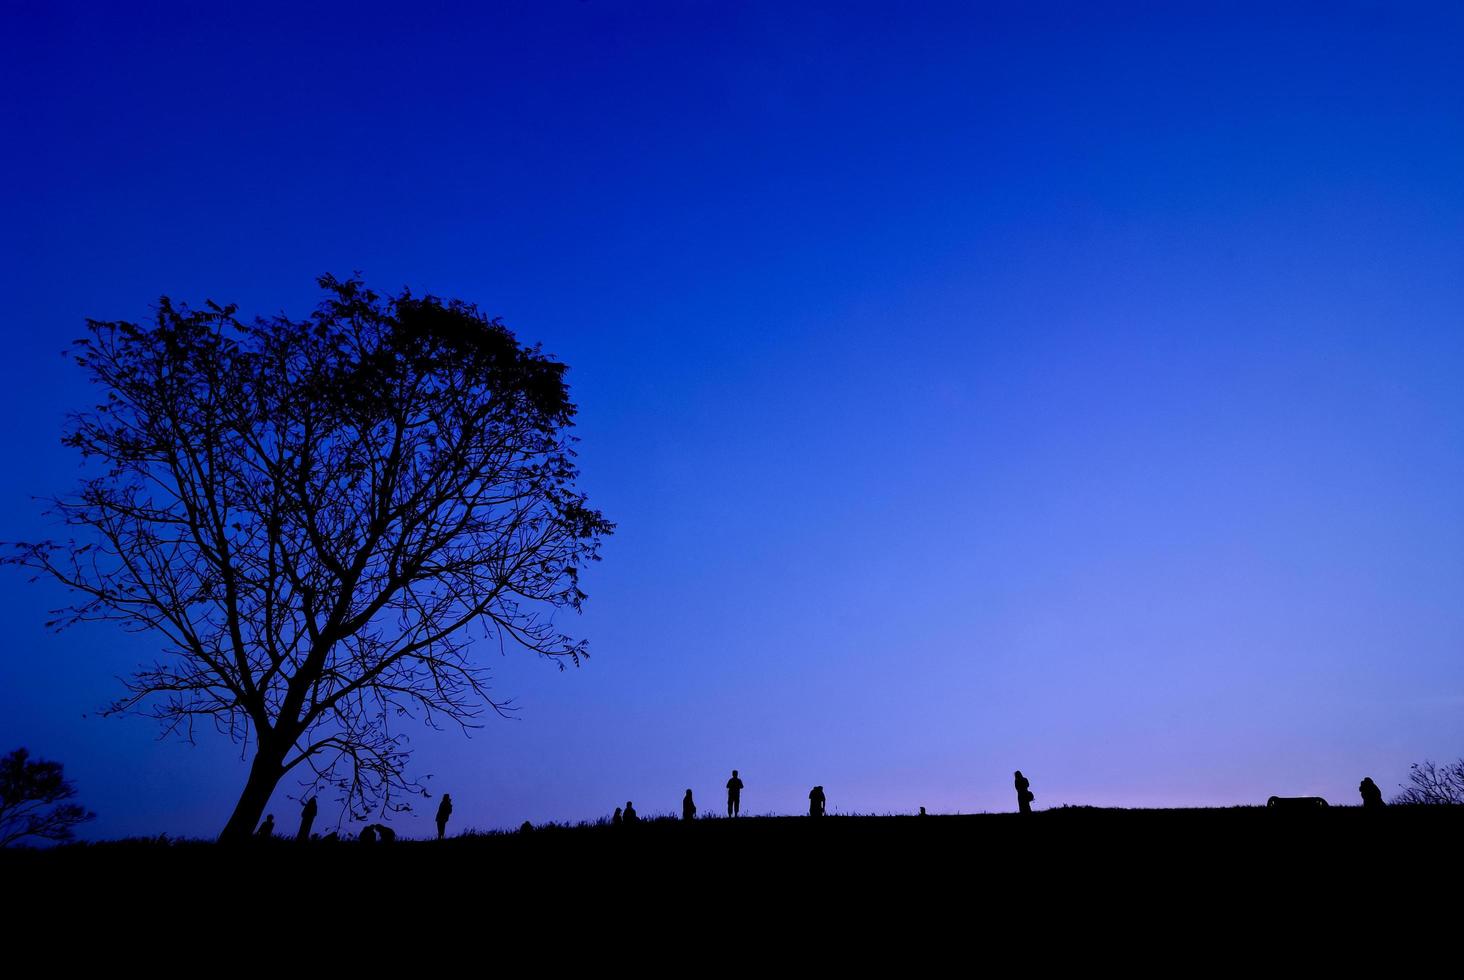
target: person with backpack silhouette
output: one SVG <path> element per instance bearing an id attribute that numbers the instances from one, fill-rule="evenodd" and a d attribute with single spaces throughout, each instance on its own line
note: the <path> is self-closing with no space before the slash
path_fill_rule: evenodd
<path id="1" fill-rule="evenodd" d="M 317 799 L 313 796 L 307 800 L 302 809 L 301 821 L 297 836 L 297 841 L 309 841 L 312 826 L 318 811 Z"/>
<path id="2" fill-rule="evenodd" d="M 1020 813 L 1031 813 L 1031 802 L 1035 799 L 1035 795 L 1031 793 L 1029 780 L 1019 770 L 1014 773 L 1014 783 L 1017 794 Z"/>
<path id="3" fill-rule="evenodd" d="M 810 816 L 815 817 L 825 816 L 826 799 L 823 786 L 815 786 L 811 791 L 809 795 L 810 805 Z"/>
<path id="4" fill-rule="evenodd" d="M 450 794 L 444 794 L 443 798 L 436 813 L 436 821 L 438 833 L 437 836 L 439 840 L 443 839 L 445 833 L 445 829 L 453 809 Z"/>
<path id="5" fill-rule="evenodd" d="M 730 779 L 726 782 L 727 794 L 727 809 L 729 818 L 740 814 L 740 793 L 744 785 L 739 777 L 738 770 L 734 769 Z"/>
<path id="6" fill-rule="evenodd" d="M 682 814 L 684 821 L 690 821 L 694 820 L 696 812 L 696 807 L 693 800 L 692 789 L 687 789 L 683 799 Z"/>

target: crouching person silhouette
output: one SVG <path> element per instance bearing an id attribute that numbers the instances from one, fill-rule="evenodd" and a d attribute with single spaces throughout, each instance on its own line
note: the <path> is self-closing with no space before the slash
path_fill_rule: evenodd
<path id="1" fill-rule="evenodd" d="M 1384 806 L 1381 790 L 1370 777 L 1364 777 L 1359 786 L 1359 791 L 1363 801 L 1364 808 L 1379 808 Z"/>

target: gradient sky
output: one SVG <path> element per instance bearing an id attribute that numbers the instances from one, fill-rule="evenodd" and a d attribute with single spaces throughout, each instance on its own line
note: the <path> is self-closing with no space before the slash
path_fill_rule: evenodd
<path id="1" fill-rule="evenodd" d="M 246 315 L 309 311 L 323 271 L 473 301 L 571 365 L 585 491 L 617 525 L 575 627 L 593 653 L 582 669 L 484 651 L 518 719 L 415 738 L 415 770 L 454 796 L 456 828 L 595 818 L 631 798 L 643 814 L 676 809 L 687 786 L 714 811 L 730 769 L 741 769 L 749 812 L 799 812 L 813 783 L 825 785 L 831 813 L 1012 809 L 1011 770 L 1026 771 L 1040 806 L 1237 804 L 1308 793 L 1351 804 L 1364 774 L 1392 795 L 1414 761 L 1464 755 L 1464 15 L 1457 4 L 1199 5 L 650 3 L 556 0 L 507 5 L 97 4 L 3 1 L 0 285 L 8 299 L 0 388 L 6 464 L 0 474 L 0 540 L 53 535 L 32 496 L 67 491 L 79 468 L 59 442 L 64 413 L 97 397 L 61 352 L 89 317 L 145 319 L 158 296 L 238 302 Z M 62 592 L 10 568 L 1 587 L 0 744 L 62 761 L 98 817 L 86 835 L 217 834 L 244 783 L 237 746 L 159 741 L 152 723 L 95 715 L 154 644 L 104 625 L 50 635 L 42 625 Z M 298 812 L 285 784 L 269 808 L 289 827 Z M 400 829 L 426 834 L 435 800 Z"/>

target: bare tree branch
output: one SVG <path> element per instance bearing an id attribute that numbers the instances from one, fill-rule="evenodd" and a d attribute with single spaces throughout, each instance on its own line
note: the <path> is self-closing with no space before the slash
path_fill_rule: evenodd
<path id="1" fill-rule="evenodd" d="M 1409 783 L 1391 802 L 1395 804 L 1464 805 L 1464 757 L 1449 763 L 1439 766 L 1430 760 L 1410 766 Z"/>

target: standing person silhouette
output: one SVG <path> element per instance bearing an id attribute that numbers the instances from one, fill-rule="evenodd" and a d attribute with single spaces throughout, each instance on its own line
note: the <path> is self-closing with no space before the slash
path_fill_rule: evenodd
<path id="1" fill-rule="evenodd" d="M 318 811 L 317 799 L 313 796 L 306 801 L 302 809 L 301 821 L 297 836 L 297 841 L 306 841 L 310 839 L 310 833 Z"/>
<path id="2" fill-rule="evenodd" d="M 611 821 L 612 826 L 620 826 L 622 823 L 622 811 L 620 807 L 616 807 L 613 815 Z"/>
<path id="3" fill-rule="evenodd" d="M 690 821 L 695 818 L 696 808 L 693 798 L 692 789 L 687 789 L 683 799 L 682 814 L 684 821 Z"/>
<path id="4" fill-rule="evenodd" d="M 1031 802 L 1036 798 L 1030 791 L 1030 782 L 1019 770 L 1014 772 L 1014 784 L 1017 794 L 1020 813 L 1031 813 Z"/>
<path id="5" fill-rule="evenodd" d="M 275 822 L 273 814 L 268 814 L 266 819 L 260 826 L 256 832 L 257 836 L 263 838 L 271 838 L 274 833 Z"/>
<path id="6" fill-rule="evenodd" d="M 635 824 L 638 820 L 638 816 L 631 801 L 627 801 L 623 814 L 622 820 L 624 825 Z"/>
<path id="7" fill-rule="evenodd" d="M 810 805 L 810 817 L 820 817 L 825 814 L 826 800 L 824 790 L 822 786 L 815 786 L 811 791 L 809 795 Z"/>
<path id="8" fill-rule="evenodd" d="M 726 784 L 728 793 L 727 804 L 728 816 L 732 817 L 740 815 L 740 793 L 744 785 L 739 777 L 738 770 L 734 769 L 730 778 Z"/>
<path id="9" fill-rule="evenodd" d="M 445 829 L 453 809 L 450 794 L 444 794 L 443 798 L 436 813 L 436 820 L 439 840 L 443 839 L 445 833 Z"/>

